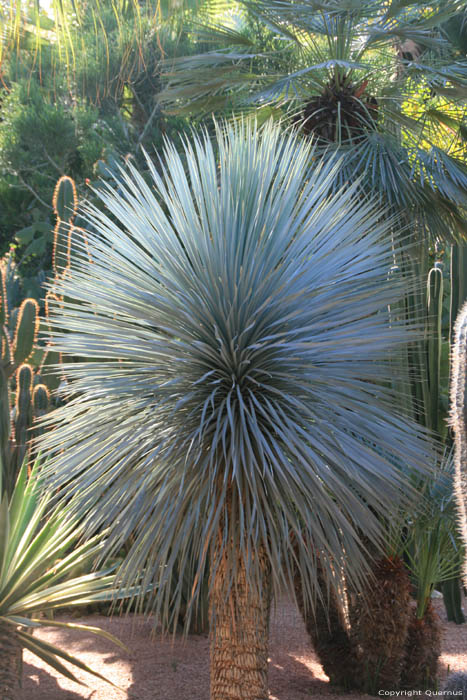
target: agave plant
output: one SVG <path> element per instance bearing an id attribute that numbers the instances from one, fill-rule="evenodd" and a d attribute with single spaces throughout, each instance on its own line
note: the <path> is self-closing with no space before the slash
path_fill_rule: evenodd
<path id="1" fill-rule="evenodd" d="M 166 629 L 177 622 L 185 588 L 182 577 L 173 585 L 174 572 L 185 571 L 192 584 L 189 607 L 195 609 L 204 575 L 208 571 L 211 632 L 211 700 L 267 698 L 268 616 L 270 597 L 293 589 L 294 573 L 299 568 L 305 607 L 320 595 L 316 562 L 320 555 L 320 575 L 332 582 L 337 565 L 343 568 L 349 587 L 361 587 L 368 570 L 358 531 L 376 545 L 381 537 L 378 513 L 392 513 L 395 503 L 411 497 L 403 473 L 394 466 L 400 458 L 414 470 L 426 468 L 430 447 L 414 424 L 399 417 L 398 400 L 385 381 L 395 372 L 390 359 L 412 335 L 405 326 L 388 323 L 388 305 L 405 293 L 405 282 L 387 282 L 392 253 L 384 241 L 388 223 L 371 202 L 355 198 L 351 187 L 338 196 L 328 195 L 338 162 L 316 162 L 312 171 L 307 167 L 314 155 L 311 144 L 269 122 L 261 129 L 249 121 L 217 126 L 215 146 L 206 134 L 185 142 L 182 156 L 168 143 L 160 172 L 148 158 L 151 185 L 132 167 L 99 193 L 106 211 L 88 207 L 90 260 L 81 256 L 72 263 L 70 275 L 58 280 L 56 292 L 64 300 L 49 310 L 56 349 L 83 361 L 64 363 L 72 399 L 47 419 L 54 428 L 41 441 L 49 459 L 48 483 L 73 500 L 79 512 L 87 512 L 87 529 L 109 528 L 109 553 L 132 536 L 132 545 L 119 573 L 122 587 L 144 570 L 144 580 L 158 586 L 151 608 Z"/>
<path id="2" fill-rule="evenodd" d="M 0 700 L 16 700 L 19 696 L 22 650 L 28 650 L 68 678 L 80 682 L 63 662 L 67 662 L 100 678 L 105 678 L 66 651 L 32 635 L 35 629 L 46 626 L 83 630 L 109 639 L 123 647 L 117 639 L 103 630 L 85 625 L 54 620 L 49 613 L 60 607 L 80 606 L 99 601 L 110 601 L 119 596 L 114 587 L 114 575 L 109 571 L 98 571 L 74 577 L 73 571 L 83 566 L 91 568 L 94 559 L 102 549 L 102 535 L 97 535 L 85 543 L 79 543 L 83 530 L 70 515 L 69 509 L 65 504 L 51 510 L 50 495 L 40 495 L 39 466 L 36 462 L 28 479 L 26 462 L 21 469 L 11 499 L 4 492 L 0 505 Z"/>

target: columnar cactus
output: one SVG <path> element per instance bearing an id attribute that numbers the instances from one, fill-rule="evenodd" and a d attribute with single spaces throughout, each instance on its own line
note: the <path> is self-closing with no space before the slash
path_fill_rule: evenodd
<path id="1" fill-rule="evenodd" d="M 22 364 L 18 369 L 16 375 L 16 396 L 14 412 L 14 438 L 16 445 L 15 459 L 17 466 L 22 463 L 26 454 L 27 446 L 30 436 L 28 432 L 32 422 L 32 405 L 33 373 L 30 364 Z"/>
<path id="2" fill-rule="evenodd" d="M 40 383 L 34 386 L 32 397 L 32 408 L 34 419 L 38 419 L 45 415 L 50 409 L 50 395 L 48 387 L 44 384 Z M 33 437 L 35 438 L 44 432 L 43 426 L 39 424 L 33 429 Z"/>
<path id="3" fill-rule="evenodd" d="M 439 433 L 441 419 L 439 401 L 441 362 L 442 334 L 443 278 L 441 263 L 436 263 L 429 272 L 427 280 L 427 317 L 428 331 L 427 346 L 428 356 L 427 361 L 428 379 L 427 414 L 427 426 Z"/>
<path id="4" fill-rule="evenodd" d="M 12 311 L 9 305 L 4 266 L 0 265 L 0 313 L 1 335 L 0 378 L 0 450 L 2 474 L 7 490 L 13 487 L 17 471 L 28 451 L 31 436 L 30 429 L 35 415 L 32 401 L 34 373 L 28 361 L 36 344 L 39 328 L 39 306 L 36 300 L 31 298 L 25 299 L 17 310 Z M 12 406 L 13 396 L 15 395 L 14 406 Z"/>
<path id="5" fill-rule="evenodd" d="M 450 399 L 451 413 L 451 425 L 453 429 L 455 438 L 455 465 L 454 488 L 458 510 L 461 536 L 464 543 L 467 547 L 467 302 L 462 308 L 456 320 L 452 352 L 451 387 Z M 464 585 L 467 585 L 467 562 L 464 561 L 463 575 L 464 579 Z"/>
<path id="6" fill-rule="evenodd" d="M 53 198 L 53 207 L 56 218 L 56 223 L 54 231 L 53 252 L 53 268 L 56 275 L 61 274 L 70 266 L 71 243 L 74 227 L 74 221 L 77 213 L 78 201 L 76 186 L 72 178 L 63 175 L 58 181 L 55 188 Z"/>
<path id="7" fill-rule="evenodd" d="M 61 302 L 62 298 L 54 293 L 54 284 L 69 273 L 72 253 L 72 239 L 78 239 L 79 243 L 83 242 L 86 250 L 87 242 L 84 231 L 75 225 L 78 206 L 78 198 L 76 186 L 74 180 L 68 176 L 63 176 L 57 181 L 54 191 L 52 203 L 56 221 L 54 232 L 52 258 L 52 264 L 54 275 L 51 287 L 45 295 L 45 323 L 48 331 L 49 305 L 50 301 Z M 47 391 L 53 391 L 57 389 L 61 381 L 61 374 L 56 370 L 62 359 L 60 354 L 54 351 L 50 344 L 45 348 L 40 367 L 40 375 Z"/>

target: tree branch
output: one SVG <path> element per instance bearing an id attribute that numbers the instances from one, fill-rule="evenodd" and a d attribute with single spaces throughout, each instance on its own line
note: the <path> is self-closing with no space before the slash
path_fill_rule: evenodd
<path id="1" fill-rule="evenodd" d="M 45 207 L 48 209 L 53 210 L 53 207 L 49 204 L 44 201 L 35 191 L 23 178 L 18 172 L 17 176 L 24 187 L 29 190 L 34 197 Z"/>

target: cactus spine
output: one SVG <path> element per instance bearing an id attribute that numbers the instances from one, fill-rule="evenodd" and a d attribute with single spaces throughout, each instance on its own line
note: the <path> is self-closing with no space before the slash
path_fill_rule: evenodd
<path id="1" fill-rule="evenodd" d="M 467 546 L 467 302 L 462 308 L 456 320 L 452 353 L 451 387 L 450 398 L 450 417 L 455 439 L 455 467 L 454 488 L 459 516 L 460 532 L 464 545 Z M 467 564 L 464 560 L 463 576 L 465 585 L 467 585 Z"/>

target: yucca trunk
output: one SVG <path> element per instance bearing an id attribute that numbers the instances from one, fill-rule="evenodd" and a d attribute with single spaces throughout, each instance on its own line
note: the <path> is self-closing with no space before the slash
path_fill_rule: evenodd
<path id="1" fill-rule="evenodd" d="M 386 557 L 375 562 L 373 566 L 373 574 L 366 593 L 349 606 L 353 645 L 358 657 L 356 677 L 360 689 L 365 692 L 374 693 L 379 689 L 393 690 L 399 687 L 404 662 L 405 650 L 411 616 L 410 599 L 411 584 L 408 572 L 402 560 L 398 557 Z"/>
<path id="2" fill-rule="evenodd" d="M 313 609 L 304 605 L 303 594 L 300 573 L 296 571 L 294 584 L 298 606 L 314 650 L 322 666 L 332 685 L 337 685 L 349 690 L 353 689 L 354 685 L 355 659 L 348 632 L 344 622 L 343 615 L 334 592 L 330 591 L 329 595 L 326 599 L 326 585 L 319 562 L 317 562 L 317 579 L 326 603 L 317 600 Z"/>
<path id="3" fill-rule="evenodd" d="M 211 573 L 210 606 L 211 632 L 211 667 L 210 700 L 268 700 L 268 651 L 270 596 L 270 570 L 264 553 L 256 552 L 253 556 L 257 557 L 262 579 L 257 590 L 253 590 L 247 584 L 244 560 L 239 556 L 236 579 L 229 592 L 229 582 L 227 572 L 227 554 L 224 555 L 217 569 Z"/>
<path id="4" fill-rule="evenodd" d="M 420 689 L 436 687 L 441 646 L 441 631 L 439 618 L 433 608 L 431 601 L 429 601 L 424 617 L 419 620 L 416 615 L 416 606 L 412 610 L 412 618 L 409 626 L 407 642 L 405 648 L 405 665 L 402 673 L 401 686 L 406 689 Z"/>
<path id="5" fill-rule="evenodd" d="M 13 626 L 0 622 L 0 700 L 19 700 L 20 686 L 21 648 Z"/>

